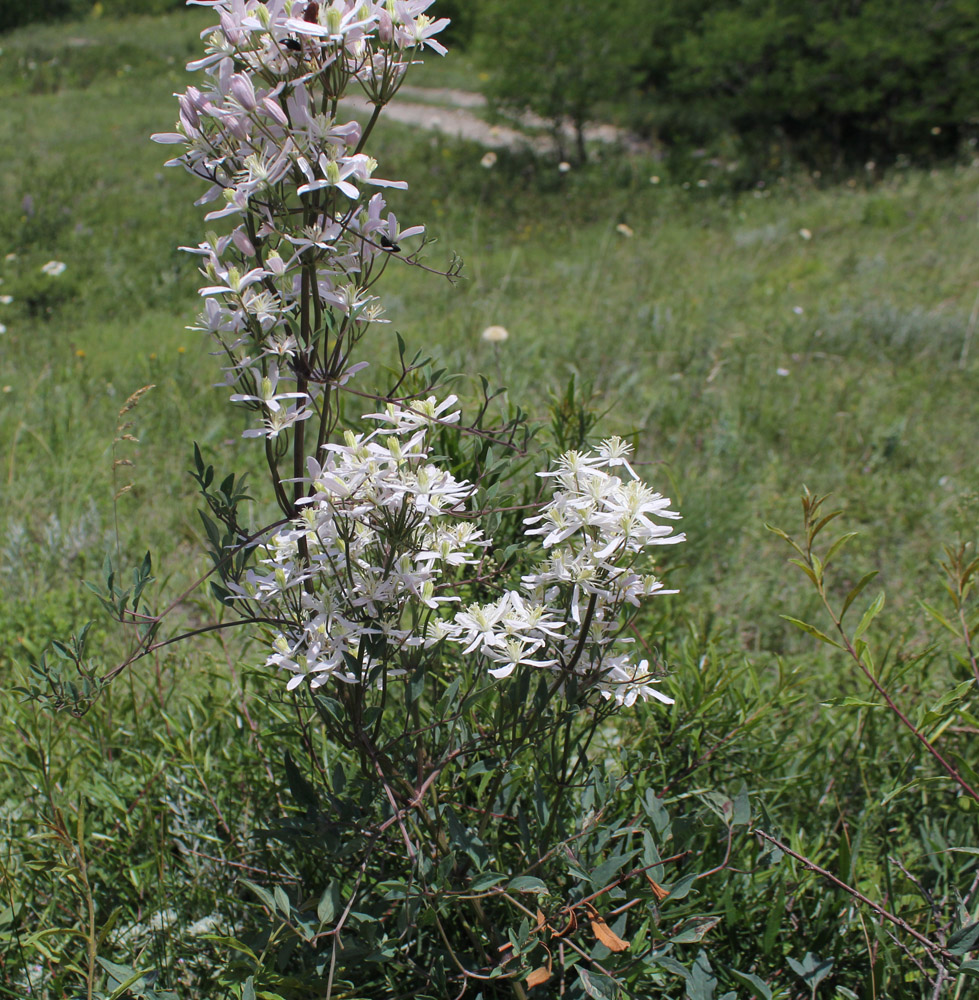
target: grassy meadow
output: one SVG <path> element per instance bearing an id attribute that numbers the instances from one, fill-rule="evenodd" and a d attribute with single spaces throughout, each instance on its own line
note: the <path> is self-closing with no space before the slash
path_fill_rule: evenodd
<path id="1" fill-rule="evenodd" d="M 562 174 L 555 163 L 503 151 L 493 168 L 480 167 L 481 148 L 385 123 L 379 137 L 381 176 L 408 178 L 410 191 L 392 196 L 402 222 L 429 226 L 433 267 L 457 253 L 466 261 L 459 283 L 392 265 L 380 290 L 392 324 L 376 328 L 371 375 L 380 386 L 396 356 L 394 331 L 459 375 L 459 396 L 474 396 L 480 372 L 541 421 L 572 379 L 602 415 L 600 430 L 632 438 L 646 478 L 683 512 L 687 544 L 669 554 L 669 582 L 681 592 L 656 604 L 646 635 L 670 669 L 674 708 L 643 708 L 619 717 L 623 742 L 657 747 L 676 808 L 708 788 L 744 782 L 766 821 L 785 841 L 924 930 L 935 919 L 917 884 L 964 923 L 975 921 L 975 812 L 931 766 L 844 657 L 784 622 L 784 614 L 830 629 L 811 586 L 767 523 L 798 534 L 803 487 L 844 508 L 839 530 L 859 531 L 828 573 L 831 593 L 841 597 L 869 570 L 880 572 L 851 614 L 885 590 L 887 603 L 869 633 L 892 693 L 913 717 L 972 674 L 960 643 L 921 608 L 927 602 L 954 618 L 942 571 L 943 546 L 975 545 L 979 499 L 975 436 L 979 421 L 979 163 L 836 178 L 773 177 L 748 192 L 732 190 L 725 168 L 689 158 L 682 166 L 597 148 L 589 166 Z M 93 643 L 108 668 L 124 656 L 126 640 L 107 623 L 83 580 L 99 578 L 105 554 L 128 568 L 152 550 L 159 606 L 180 595 L 206 567 L 191 468 L 194 440 L 220 471 L 259 470 L 257 449 L 241 437 L 244 416 L 228 405 L 204 336 L 187 330 L 198 310 L 194 259 L 176 248 L 198 243 L 204 226 L 195 186 L 147 136 L 170 127 L 206 12 L 31 28 L 0 38 L 0 403 L 0 994 L 73 998 L 92 959 L 90 927 L 113 919 L 97 950 L 106 960 L 160 969 L 161 983 L 184 997 L 241 996 L 226 944 L 250 919 L 235 877 L 262 869 L 268 848 L 248 835 L 283 805 L 279 772 L 289 702 L 258 670 L 262 651 L 234 638 L 204 638 L 136 666 L 83 720 L 45 711 L 16 690 L 44 646 L 96 616 Z M 709 934 L 730 962 L 766 981 L 776 997 L 930 997 L 921 972 L 874 917 L 800 865 L 782 864 L 702 891 L 704 909 L 722 920 Z M 974 768 L 977 725 L 966 698 L 935 738 L 950 757 Z M 786 963 L 808 953 L 834 959 L 834 973 L 813 991 Z M 450 57 L 410 82 L 453 87 L 467 79 Z M 206 594 L 189 594 L 176 609 L 183 622 L 204 623 L 216 613 Z M 491 323 L 510 331 L 502 345 L 480 340 Z M 972 996 L 966 978 L 946 983 L 947 996 Z M 132 393 L 152 385 L 131 410 L 120 415 Z M 50 260 L 67 265 L 60 275 L 41 271 Z M 681 996 L 676 982 L 656 996 Z"/>

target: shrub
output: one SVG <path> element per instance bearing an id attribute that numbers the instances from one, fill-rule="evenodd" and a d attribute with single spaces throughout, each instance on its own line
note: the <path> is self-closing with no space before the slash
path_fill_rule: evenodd
<path id="1" fill-rule="evenodd" d="M 979 54 L 979 11 L 970 3 L 918 4 L 909 0 L 801 5 L 782 0 L 730 0 L 707 4 L 700 0 L 668 0 L 650 11 L 650 45 L 643 59 L 646 86 L 662 105 L 655 117 L 664 136 L 678 142 L 708 144 L 721 132 L 736 130 L 759 161 L 789 154 L 818 165 L 893 159 L 901 154 L 921 158 L 947 155 L 955 151 L 964 134 L 976 124 L 979 106 L 970 70 Z"/>

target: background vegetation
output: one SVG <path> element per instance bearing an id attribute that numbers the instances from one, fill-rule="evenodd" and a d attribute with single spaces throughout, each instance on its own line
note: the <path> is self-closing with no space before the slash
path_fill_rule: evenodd
<path id="1" fill-rule="evenodd" d="M 645 808 L 691 859 L 664 879 L 715 868 L 731 843 L 733 870 L 705 879 L 656 918 L 627 924 L 701 971 L 699 980 L 667 971 L 635 995 L 699 997 L 752 988 L 755 996 L 894 997 L 933 995 L 908 939 L 828 882 L 731 822 L 731 804 L 746 787 L 758 825 L 925 932 L 948 939 L 977 919 L 974 808 L 935 769 L 843 656 L 785 624 L 782 613 L 829 627 L 810 585 L 765 521 L 796 531 L 801 486 L 835 494 L 856 537 L 837 559 L 830 588 L 840 597 L 869 570 L 880 571 L 855 613 L 883 589 L 888 597 L 869 634 L 886 684 L 964 770 L 973 766 L 976 732 L 969 656 L 940 565 L 943 546 L 976 543 L 977 168 L 967 156 L 938 170 L 858 171 L 831 183 L 802 170 L 754 174 L 751 191 L 725 161 L 681 151 L 665 162 L 594 149 L 591 163 L 562 174 L 549 159 L 502 151 L 491 170 L 480 166 L 483 149 L 386 124 L 383 139 L 386 174 L 410 180 L 398 214 L 428 223 L 441 254 L 462 253 L 467 278 L 456 287 L 392 272 L 386 291 L 392 334 L 377 338 L 376 369 L 395 359 L 394 329 L 459 372 L 484 371 L 543 422 L 565 406 L 569 380 L 603 417 L 599 428 L 632 436 L 649 480 L 674 497 L 690 541 L 669 567 L 680 592 L 641 625 L 670 674 L 673 709 L 637 708 L 595 748 L 595 764 L 607 777 L 609 826 Z M 283 835 L 306 815 L 284 766 L 291 707 L 277 680 L 252 669 L 259 651 L 215 639 L 141 665 L 80 721 L 24 701 L 15 688 L 32 683 L 25 664 L 97 610 L 81 580 L 97 577 L 104 553 L 131 564 L 151 547 L 163 591 L 175 595 L 204 568 L 191 468 L 191 436 L 219 468 L 245 468 L 252 459 L 215 380 L 204 342 L 184 329 L 197 311 L 193 266 L 175 247 L 197 242 L 202 219 L 190 181 L 167 171 L 147 134 L 168 124 L 206 13 L 193 11 L 118 21 L 112 17 L 22 30 L 2 38 L 0 144 L 8 153 L 0 184 L 0 343 L 0 576 L 0 672 L 5 723 L 0 751 L 0 991 L 9 996 L 75 997 L 95 958 L 159 975 L 135 985 L 136 995 L 247 996 L 248 987 L 291 998 L 311 994 L 290 972 L 283 915 L 247 889 L 242 879 L 288 892 L 288 910 L 325 891 L 302 865 L 302 841 Z M 99 624 L 95 638 L 109 666 L 124 652 L 123 639 Z M 179 609 L 188 623 L 209 621 L 212 604 L 190 596 Z M 453 56 L 413 82 L 452 83 Z M 494 348 L 478 336 L 490 322 L 508 327 L 510 340 Z M 945 982 L 948 995 L 969 996 L 969 979 Z M 51 259 L 68 265 L 57 277 L 40 270 Z M 945 630 L 921 606 L 936 607 L 952 627 Z M 120 416 L 132 392 L 156 386 Z M 111 967 L 95 965 L 112 992 Z"/>

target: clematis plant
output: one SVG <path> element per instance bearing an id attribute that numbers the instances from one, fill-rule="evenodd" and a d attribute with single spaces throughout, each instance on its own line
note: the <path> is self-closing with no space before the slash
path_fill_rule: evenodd
<path id="1" fill-rule="evenodd" d="M 476 488 L 429 460 L 431 431 L 460 422 L 455 399 L 401 397 L 382 412 L 364 415 L 376 428 L 335 441 L 345 385 L 368 363 L 355 359 L 358 347 L 384 317 L 375 286 L 391 260 L 418 265 L 421 247 L 404 252 L 423 227 L 402 228 L 376 187 L 405 188 L 405 182 L 376 178 L 377 162 L 363 151 L 382 109 L 398 91 L 413 60 L 424 47 L 446 52 L 433 36 L 448 22 L 426 16 L 431 0 L 316 3 L 311 0 L 190 0 L 216 10 L 220 23 L 206 33 L 207 55 L 187 68 L 205 70 L 211 85 L 181 94 L 177 130 L 152 137 L 184 148 L 168 165 L 180 165 L 209 184 L 199 203 L 218 203 L 205 219 L 233 225 L 189 250 L 201 257 L 205 306 L 197 327 L 215 339 L 233 402 L 251 409 L 256 423 L 244 435 L 263 440 L 274 495 L 288 523 L 284 529 L 257 535 L 257 567 L 228 574 L 226 552 L 215 559 L 228 587 L 221 595 L 247 619 L 279 622 L 267 662 L 289 673 L 289 686 L 334 682 L 372 687 L 406 671 L 420 655 L 453 642 L 497 679 L 507 677 L 520 664 L 585 675 L 604 696 L 626 705 L 658 694 L 646 660 L 635 663 L 618 638 L 622 608 L 663 589 L 642 561 L 649 547 L 683 540 L 661 521 L 679 516 L 636 476 L 621 440 L 611 438 L 595 453 L 568 452 L 549 473 L 558 486 L 539 514 L 526 519 L 526 541 L 541 535 L 542 563 L 486 604 L 471 604 L 452 616 L 444 607 L 462 599 L 461 569 L 479 564 L 493 543 L 474 525 Z M 350 87 L 357 87 L 375 106 L 367 126 L 343 119 L 340 102 Z"/>
<path id="2" fill-rule="evenodd" d="M 523 486 L 525 503 L 499 503 L 510 465 L 492 450 L 525 458 L 530 437 L 519 412 L 500 427 L 485 427 L 488 396 L 467 423 L 459 400 L 401 352 L 402 370 L 388 393 L 373 394 L 362 375 L 385 320 L 376 285 L 391 265 L 423 268 L 424 227 L 402 227 L 381 192 L 406 183 L 382 178 L 366 148 L 380 116 L 425 48 L 445 54 L 435 37 L 447 22 L 426 15 L 433 0 L 187 0 L 214 10 L 218 23 L 204 33 L 207 54 L 187 68 L 204 71 L 208 82 L 180 94 L 177 128 L 152 138 L 180 148 L 173 160 L 207 185 L 199 200 L 216 229 L 189 251 L 201 259 L 203 309 L 196 328 L 213 338 L 231 402 L 252 414 L 245 436 L 263 448 L 270 489 L 282 518 L 258 530 L 242 523 L 245 490 L 233 474 L 215 488 L 214 470 L 194 451 L 217 594 L 237 624 L 253 625 L 266 644 L 265 664 L 283 675 L 311 766 L 307 777 L 287 753 L 286 774 L 320 835 L 302 841 L 304 898 L 321 897 L 312 923 L 302 902 L 270 908 L 295 938 L 285 966 L 325 977 L 328 997 L 338 976 L 378 996 L 416 984 L 441 991 L 479 980 L 486 996 L 527 994 L 521 983 L 554 927 L 540 909 L 537 929 L 501 946 L 500 929 L 524 908 L 512 888 L 531 870 L 555 879 L 555 895 L 575 918 L 559 845 L 597 836 L 599 855 L 608 837 L 579 794 L 594 767 L 587 748 L 611 714 L 642 699 L 670 703 L 628 631 L 643 600 L 664 591 L 652 554 L 658 546 L 682 542 L 669 501 L 641 481 L 620 438 L 566 450 Z M 341 100 L 354 89 L 374 106 L 366 125 L 346 118 Z M 138 656 L 152 649 L 158 620 L 125 609 L 120 612 L 144 629 Z M 344 396 L 376 401 L 356 423 L 344 418 Z"/>

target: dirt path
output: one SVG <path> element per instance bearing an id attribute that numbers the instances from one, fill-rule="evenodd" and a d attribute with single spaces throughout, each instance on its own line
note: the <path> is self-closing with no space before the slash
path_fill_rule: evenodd
<path id="1" fill-rule="evenodd" d="M 476 113 L 486 108 L 488 102 L 481 94 L 453 89 L 404 86 L 397 97 L 385 110 L 385 116 L 400 122 L 476 142 L 488 148 L 531 148 L 538 152 L 554 152 L 556 145 L 547 122 L 527 112 L 514 124 L 490 124 Z M 609 124 L 594 124 L 585 127 L 586 142 L 621 143 L 631 149 L 641 148 L 641 144 L 626 132 Z M 349 109 L 370 115 L 372 107 L 365 98 L 350 95 L 343 102 Z M 564 125 L 561 130 L 569 145 L 574 141 L 574 131 L 571 125 Z"/>

